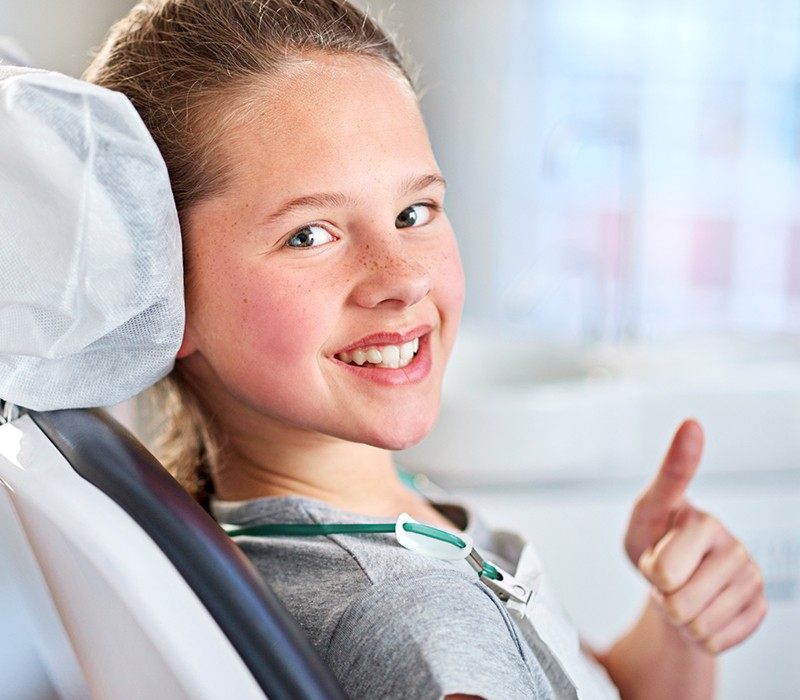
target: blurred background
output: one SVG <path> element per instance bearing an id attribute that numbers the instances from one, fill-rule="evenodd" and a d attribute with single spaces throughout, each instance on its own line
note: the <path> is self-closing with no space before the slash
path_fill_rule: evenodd
<path id="1" fill-rule="evenodd" d="M 702 420 L 708 448 L 690 497 L 717 515 L 749 545 L 764 569 L 772 611 L 755 637 L 723 658 L 719 698 L 795 698 L 800 679 L 800 328 L 800 4 L 789 0 L 639 0 L 434 0 L 359 0 L 395 32 L 418 75 L 423 109 L 440 165 L 449 182 L 447 209 L 460 240 L 468 287 L 463 333 L 454 351 L 440 422 L 424 443 L 397 456 L 400 463 L 475 503 L 493 525 L 520 528 L 535 540 L 568 608 L 591 642 L 602 645 L 631 623 L 647 593 L 622 553 L 621 540 L 631 502 L 654 473 L 674 431 L 686 415 Z M 12 36 L 32 64 L 79 76 L 107 27 L 132 4 L 115 0 L 0 0 L 0 35 Z M 26 648 L 19 641 L 13 651 L 21 660 Z"/>

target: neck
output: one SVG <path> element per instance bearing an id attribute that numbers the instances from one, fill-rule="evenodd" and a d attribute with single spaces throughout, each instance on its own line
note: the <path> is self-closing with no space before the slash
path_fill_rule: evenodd
<path id="1" fill-rule="evenodd" d="M 395 518 L 403 511 L 420 520 L 443 524 L 438 513 L 422 498 L 405 487 L 398 476 L 389 450 L 315 434 L 297 435 L 292 439 L 276 441 L 239 434 L 229 437 L 222 458 L 222 463 L 214 474 L 215 492 L 222 500 L 243 500 L 263 497 L 302 496 L 322 501 L 346 511 L 370 516 Z"/>

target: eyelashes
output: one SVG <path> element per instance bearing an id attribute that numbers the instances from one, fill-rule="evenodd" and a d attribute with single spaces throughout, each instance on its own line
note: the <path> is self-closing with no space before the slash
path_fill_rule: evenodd
<path id="1" fill-rule="evenodd" d="M 321 224 L 309 224 L 295 231 L 286 241 L 285 246 L 291 248 L 310 248 L 329 243 L 338 239 Z"/>
<path id="2" fill-rule="evenodd" d="M 324 223 L 312 223 L 304 225 L 293 232 L 286 240 L 284 246 L 288 248 L 299 249 L 305 249 L 316 248 L 338 240 L 338 236 L 331 232 Z M 431 222 L 437 214 L 443 211 L 443 207 L 433 202 L 427 201 L 412 204 L 401 211 L 395 219 L 394 224 L 396 229 L 407 229 L 421 227 Z"/>

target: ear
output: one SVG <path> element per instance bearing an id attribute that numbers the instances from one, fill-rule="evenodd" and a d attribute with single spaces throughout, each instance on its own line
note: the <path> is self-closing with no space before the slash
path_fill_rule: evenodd
<path id="1" fill-rule="evenodd" d="M 184 328 L 182 341 L 177 353 L 177 359 L 182 359 L 192 354 L 198 349 L 194 339 L 193 327 L 187 322 Z"/>

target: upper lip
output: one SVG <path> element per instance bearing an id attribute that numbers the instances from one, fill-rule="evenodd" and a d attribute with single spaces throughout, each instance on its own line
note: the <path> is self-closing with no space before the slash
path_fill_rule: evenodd
<path id="1" fill-rule="evenodd" d="M 354 342 L 337 350 L 334 355 L 352 351 L 359 348 L 390 345 L 401 345 L 410 342 L 427 334 L 431 330 L 430 326 L 419 326 L 409 331 L 401 333 L 395 332 L 381 332 L 375 333 L 365 336 Z"/>

